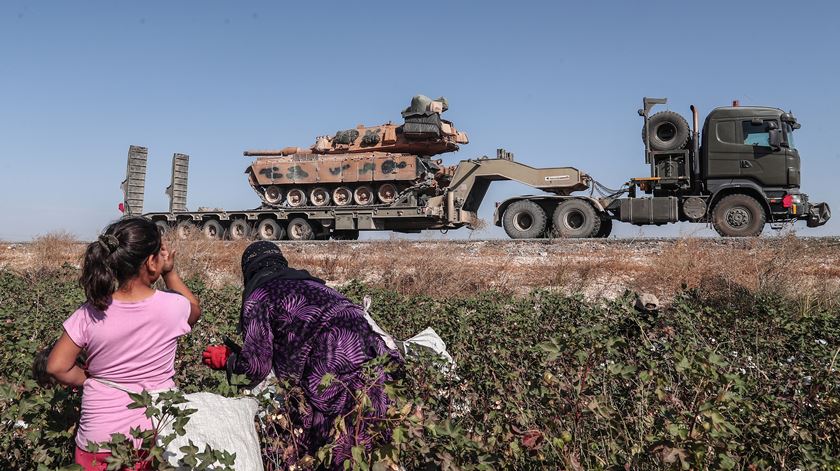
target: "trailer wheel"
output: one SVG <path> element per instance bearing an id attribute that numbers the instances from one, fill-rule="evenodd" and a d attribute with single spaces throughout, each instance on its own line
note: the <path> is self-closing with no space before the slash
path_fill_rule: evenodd
<path id="1" fill-rule="evenodd" d="M 299 188 L 292 188 L 287 192 L 286 199 L 288 206 L 293 207 L 300 207 L 306 205 L 307 201 L 307 197 L 305 192 Z"/>
<path id="2" fill-rule="evenodd" d="M 353 193 L 353 198 L 354 202 L 358 205 L 368 205 L 372 203 L 374 199 L 374 195 L 373 191 L 371 187 L 367 185 L 363 185 L 356 188 Z"/>
<path id="3" fill-rule="evenodd" d="M 183 240 L 189 239 L 196 230 L 196 226 L 190 221 L 185 220 L 178 223 L 175 228 L 176 235 L 178 239 Z"/>
<path id="4" fill-rule="evenodd" d="M 542 236 L 545 232 L 547 224 L 547 218 L 544 210 L 537 204 L 531 201 L 523 200 L 512 203 L 506 210 L 503 215 L 503 227 L 510 238 L 515 239 L 537 238 Z"/>
<path id="5" fill-rule="evenodd" d="M 713 227 L 722 237 L 757 237 L 762 231 L 766 221 L 766 216 L 763 208 L 755 198 L 742 194 L 733 194 L 723 198 L 715 205 L 712 213 Z"/>
<path id="6" fill-rule="evenodd" d="M 352 191 L 348 187 L 344 186 L 340 186 L 333 191 L 333 201 L 336 206 L 345 206 L 351 203 L 353 198 Z"/>
<path id="7" fill-rule="evenodd" d="M 162 235 L 166 234 L 170 229 L 170 226 L 168 222 L 164 220 L 157 220 L 156 222 L 155 220 L 155 225 L 160 233 Z"/>
<path id="8" fill-rule="evenodd" d="M 294 218 L 289 223 L 287 232 L 289 240 L 294 240 L 298 241 L 303 240 L 312 240 L 314 237 L 314 232 L 311 224 L 306 219 L 300 218 Z"/>
<path id="9" fill-rule="evenodd" d="M 330 201 L 330 192 L 326 188 L 322 187 L 314 187 L 310 192 L 310 200 L 314 206 L 325 206 L 329 205 Z"/>
<path id="10" fill-rule="evenodd" d="M 203 224 L 201 229 L 204 237 L 210 240 L 221 240 L 224 235 L 224 230 L 222 225 L 219 221 L 215 220 L 206 220 Z"/>
<path id="11" fill-rule="evenodd" d="M 232 220 L 230 225 L 229 232 L 229 238 L 236 241 L 241 240 L 245 240 L 249 238 L 251 233 L 251 227 L 249 223 L 243 218 L 237 218 Z"/>
<path id="12" fill-rule="evenodd" d="M 589 202 L 579 199 L 570 199 L 560 203 L 555 210 L 553 214 L 553 221 L 554 231 L 558 237 L 567 238 L 580 238 L 599 237 L 602 221 L 600 216 Z"/>
<path id="13" fill-rule="evenodd" d="M 271 241 L 274 240 L 282 240 L 285 236 L 285 230 L 279 223 L 271 219 L 262 219 L 257 226 L 256 230 L 258 239 Z"/>
<path id="14" fill-rule="evenodd" d="M 264 193 L 265 200 L 270 204 L 278 204 L 282 201 L 283 197 L 282 191 L 277 185 L 272 185 L 265 188 Z"/>
<path id="15" fill-rule="evenodd" d="M 645 136 L 645 127 L 642 128 L 642 138 L 644 142 L 648 142 L 649 137 L 649 147 L 655 151 L 669 151 L 683 148 L 687 144 L 690 133 L 688 122 L 678 113 L 671 111 L 661 111 L 649 117 L 648 122 L 649 136 Z"/>

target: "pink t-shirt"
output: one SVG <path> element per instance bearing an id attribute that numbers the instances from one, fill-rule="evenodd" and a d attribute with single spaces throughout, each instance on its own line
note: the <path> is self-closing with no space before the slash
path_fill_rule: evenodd
<path id="1" fill-rule="evenodd" d="M 151 428 L 151 422 L 144 416 L 145 410 L 126 408 L 132 401 L 126 392 L 96 381 L 92 377 L 107 380 L 137 392 L 173 388 L 174 362 L 178 338 L 191 330 L 188 321 L 190 310 L 190 302 L 181 295 L 157 290 L 150 297 L 138 302 L 126 302 L 114 300 L 104 312 L 85 304 L 72 314 L 63 324 L 67 334 L 78 346 L 87 350 L 89 379 L 84 382 L 80 422 L 76 438 L 76 444 L 84 450 L 88 441 L 99 442 L 109 441 L 112 433 L 121 433 L 130 438 L 131 427 Z"/>

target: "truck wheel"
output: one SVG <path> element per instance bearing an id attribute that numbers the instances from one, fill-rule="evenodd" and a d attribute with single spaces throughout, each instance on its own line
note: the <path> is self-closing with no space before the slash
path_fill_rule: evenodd
<path id="1" fill-rule="evenodd" d="M 554 230 L 558 237 L 567 238 L 581 238 L 596 237 L 599 235 L 602 221 L 600 216 L 589 202 L 579 199 L 570 199 L 560 203 L 555 210 L 552 217 L 553 221 Z"/>
<path id="2" fill-rule="evenodd" d="M 288 206 L 293 207 L 300 207 L 306 205 L 307 201 L 307 197 L 305 192 L 299 188 L 292 188 L 287 192 L 286 199 Z"/>
<path id="3" fill-rule="evenodd" d="M 294 240 L 298 241 L 303 240 L 312 240 L 314 237 L 314 232 L 310 223 L 306 220 L 302 218 L 294 218 L 289 223 L 287 232 L 289 240 Z"/>
<path id="4" fill-rule="evenodd" d="M 352 191 L 348 187 L 344 186 L 340 186 L 333 191 L 333 201 L 336 206 L 345 206 L 351 203 L 353 196 Z"/>
<path id="5" fill-rule="evenodd" d="M 282 240 L 285 236 L 285 230 L 279 223 L 271 219 L 262 219 L 257 226 L 256 230 L 258 238 L 262 240 Z"/>
<path id="6" fill-rule="evenodd" d="M 742 194 L 733 194 L 723 198 L 715 205 L 712 213 L 713 227 L 722 237 L 758 237 L 764 228 L 766 216 L 763 208 L 755 198 Z"/>
<path id="7" fill-rule="evenodd" d="M 220 222 L 215 220 L 208 220 L 204 222 L 201 229 L 204 237 L 210 240 L 222 240 L 224 233 L 224 229 Z"/>
<path id="8" fill-rule="evenodd" d="M 687 143 L 690 133 L 688 122 L 678 113 L 671 111 L 661 111 L 649 117 L 648 122 L 649 136 L 645 136 L 645 130 L 643 126 L 642 131 L 642 140 L 647 143 L 649 137 L 649 145 L 652 150 L 659 151 L 669 151 L 683 148 Z"/>
<path id="9" fill-rule="evenodd" d="M 505 211 L 503 215 L 503 227 L 510 238 L 515 239 L 537 238 L 542 236 L 545 232 L 547 224 L 547 218 L 544 210 L 537 204 L 531 201 L 523 200 L 511 204 Z"/>
<path id="10" fill-rule="evenodd" d="M 251 231 L 251 227 L 249 223 L 243 218 L 237 218 L 232 220 L 230 225 L 229 232 L 229 239 L 236 241 L 249 239 Z"/>
<path id="11" fill-rule="evenodd" d="M 613 223 L 612 219 L 607 216 L 601 216 L 601 224 L 598 233 L 595 237 L 600 238 L 608 238 L 610 235 L 613 227 Z"/>
<path id="12" fill-rule="evenodd" d="M 265 188 L 264 193 L 265 200 L 270 204 L 276 205 L 282 202 L 283 196 L 282 191 L 277 185 L 272 185 Z"/>

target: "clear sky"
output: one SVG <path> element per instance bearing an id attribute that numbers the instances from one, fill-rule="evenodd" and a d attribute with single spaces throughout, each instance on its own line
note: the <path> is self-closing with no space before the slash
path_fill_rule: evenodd
<path id="1" fill-rule="evenodd" d="M 577 166 L 612 188 L 649 171 L 643 161 L 638 110 L 643 96 L 668 96 L 670 108 L 689 116 L 688 105 L 695 104 L 702 113 L 737 99 L 744 105 L 770 105 L 792 110 L 803 125 L 796 138 L 802 157 L 803 192 L 840 210 L 840 147 L 837 142 L 840 101 L 840 2 L 633 1 L 551 2 L 433 2 L 278 2 L 189 1 L 161 2 L 64 1 L 59 2 L 6 0 L 0 8 L 0 240 L 22 240 L 60 228 L 89 239 L 116 216 L 129 144 L 149 147 L 146 211 L 166 209 L 171 153 L 191 154 L 189 207 L 253 208 L 259 204 L 242 173 L 250 161 L 240 154 L 245 149 L 311 145 L 315 136 L 354 126 L 395 120 L 414 94 L 447 97 L 451 106 L 445 116 L 470 135 L 471 142 L 445 161 L 493 154 L 498 146 L 514 152 L 518 160 L 536 166 Z M 645 229 L 618 223 L 614 235 L 711 234 L 699 224 Z M 529 190 L 514 183 L 497 183 L 489 191 L 479 215 L 490 221 L 494 202 Z M 839 234 L 838 219 L 815 231 L 801 227 L 801 235 Z M 481 236 L 504 236 L 495 226 Z"/>

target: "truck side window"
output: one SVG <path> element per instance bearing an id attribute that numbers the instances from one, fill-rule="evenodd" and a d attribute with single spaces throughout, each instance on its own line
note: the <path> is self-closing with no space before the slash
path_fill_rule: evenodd
<path id="1" fill-rule="evenodd" d="M 754 124 L 750 121 L 742 121 L 743 131 L 743 144 L 748 145 L 769 147 L 769 131 L 766 122 L 758 125 Z"/>
<path id="2" fill-rule="evenodd" d="M 720 142 L 732 144 L 740 144 L 738 137 L 736 134 L 736 121 L 721 121 L 716 124 L 716 129 L 717 137 Z"/>

